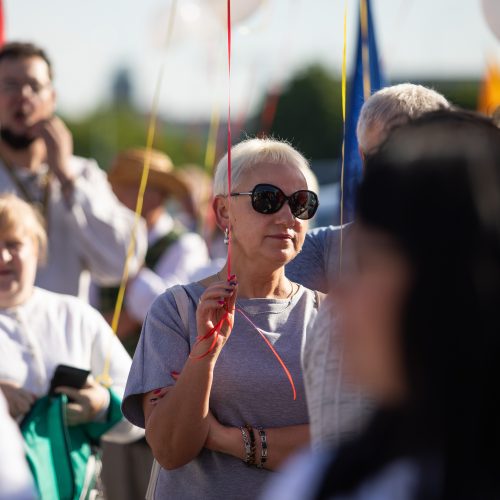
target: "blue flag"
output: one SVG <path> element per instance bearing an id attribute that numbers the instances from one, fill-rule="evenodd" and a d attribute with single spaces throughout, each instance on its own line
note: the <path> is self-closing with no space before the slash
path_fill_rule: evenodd
<path id="1" fill-rule="evenodd" d="M 344 223 L 353 220 L 357 187 L 362 177 L 363 169 L 361 157 L 359 153 L 356 132 L 356 128 L 362 105 L 367 97 L 385 85 L 385 80 L 380 67 L 370 0 L 360 0 L 360 11 L 359 15 L 355 69 L 350 83 L 346 113 L 345 159 L 344 166 Z"/>

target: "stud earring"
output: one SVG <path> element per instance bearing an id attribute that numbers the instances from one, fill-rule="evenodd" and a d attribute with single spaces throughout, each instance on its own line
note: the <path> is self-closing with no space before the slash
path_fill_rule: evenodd
<path id="1" fill-rule="evenodd" d="M 229 229 L 230 228 L 226 227 L 224 233 L 224 244 L 229 245 Z"/>

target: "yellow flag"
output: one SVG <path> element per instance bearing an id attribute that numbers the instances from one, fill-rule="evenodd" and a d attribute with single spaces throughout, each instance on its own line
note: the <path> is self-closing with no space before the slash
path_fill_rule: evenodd
<path id="1" fill-rule="evenodd" d="M 480 90 L 478 102 L 478 111 L 479 111 L 491 117 L 500 106 L 500 65 L 491 62 L 488 67 L 483 81 Z"/>

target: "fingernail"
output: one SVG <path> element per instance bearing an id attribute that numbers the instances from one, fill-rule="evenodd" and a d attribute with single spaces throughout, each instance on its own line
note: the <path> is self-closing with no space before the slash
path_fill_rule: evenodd
<path id="1" fill-rule="evenodd" d="M 158 400 L 158 398 L 150 398 L 149 402 L 151 403 L 149 404 L 156 404 Z"/>
<path id="2" fill-rule="evenodd" d="M 173 371 L 171 371 L 171 375 L 174 376 L 178 376 L 179 374 L 179 372 Z"/>
<path id="3" fill-rule="evenodd" d="M 236 277 L 236 275 L 234 274 L 230 276 L 229 279 L 230 281 L 235 279 Z"/>

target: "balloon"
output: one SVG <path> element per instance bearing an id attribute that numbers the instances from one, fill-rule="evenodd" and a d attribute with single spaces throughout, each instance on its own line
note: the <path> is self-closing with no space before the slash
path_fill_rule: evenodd
<path id="1" fill-rule="evenodd" d="M 233 24 L 237 24 L 249 18 L 266 0 L 231 0 L 231 20 Z M 227 19 L 227 0 L 207 0 L 210 7 L 218 19 L 225 23 Z"/>
<path id="2" fill-rule="evenodd" d="M 483 12 L 487 23 L 489 27 L 496 37 L 500 40 L 500 0 L 482 0 Z"/>
<path id="3" fill-rule="evenodd" d="M 173 30 L 170 43 L 174 45 L 187 43 L 188 41 L 212 39 L 217 31 L 217 27 L 215 22 L 211 23 L 206 19 L 202 0 L 178 0 L 176 6 Z M 172 0 L 169 5 L 160 9 L 156 12 L 152 21 L 152 27 L 151 31 L 155 45 L 162 49 L 165 45 L 166 35 L 172 13 Z"/>

